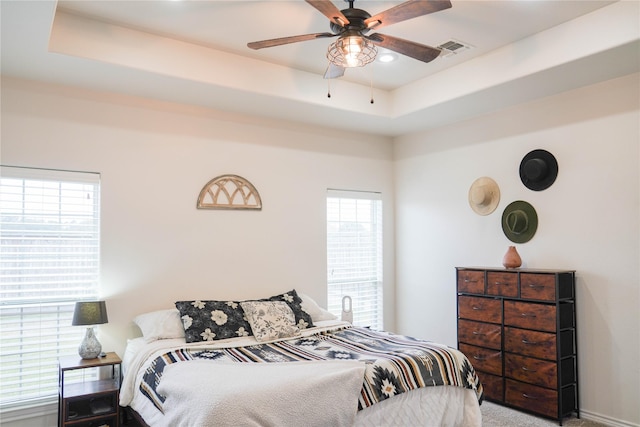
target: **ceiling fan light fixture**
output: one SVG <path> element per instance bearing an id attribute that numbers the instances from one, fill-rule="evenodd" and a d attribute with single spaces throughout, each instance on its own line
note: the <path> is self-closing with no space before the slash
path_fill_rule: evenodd
<path id="1" fill-rule="evenodd" d="M 361 67 L 374 61 L 377 54 L 376 46 L 370 41 L 358 34 L 348 34 L 342 36 L 335 42 L 330 45 L 327 52 L 327 57 L 332 64 L 346 68 L 357 67 Z"/>

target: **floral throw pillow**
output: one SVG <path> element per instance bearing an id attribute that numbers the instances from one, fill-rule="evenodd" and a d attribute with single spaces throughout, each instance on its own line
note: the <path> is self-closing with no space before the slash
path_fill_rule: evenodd
<path id="1" fill-rule="evenodd" d="M 267 299 L 270 301 L 284 301 L 292 310 L 295 316 L 295 322 L 299 329 L 306 329 L 314 326 L 311 316 L 302 307 L 302 299 L 298 295 L 294 288 L 289 292 L 273 296 Z"/>
<path id="2" fill-rule="evenodd" d="M 185 340 L 189 343 L 193 342 L 210 341 L 251 335 L 251 329 L 243 311 L 238 302 L 234 301 L 204 301 L 197 300 L 193 301 L 179 301 L 174 304 L 179 311 L 181 319 L 185 330 Z"/>
<path id="3" fill-rule="evenodd" d="M 185 339 L 187 343 L 205 341 L 211 341 L 253 335 L 251 328 L 239 301 L 199 300 L 193 301 L 179 301 L 174 304 L 179 312 L 185 332 Z M 294 290 L 258 301 L 278 301 L 285 302 L 293 311 L 295 318 L 295 323 L 299 329 L 305 329 L 314 326 L 310 314 L 302 309 L 302 300 Z"/>
<path id="4" fill-rule="evenodd" d="M 246 315 L 256 340 L 260 342 L 293 337 L 299 335 L 300 331 L 295 322 L 295 315 L 287 303 L 283 301 L 247 301 L 239 303 Z"/>

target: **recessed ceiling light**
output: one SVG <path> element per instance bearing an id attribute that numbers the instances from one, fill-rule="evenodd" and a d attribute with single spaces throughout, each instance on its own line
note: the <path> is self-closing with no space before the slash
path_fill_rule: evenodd
<path id="1" fill-rule="evenodd" d="M 383 52 L 385 53 L 380 53 L 377 58 L 379 62 L 386 63 L 392 62 L 398 59 L 398 55 L 394 53 L 390 52 Z"/>

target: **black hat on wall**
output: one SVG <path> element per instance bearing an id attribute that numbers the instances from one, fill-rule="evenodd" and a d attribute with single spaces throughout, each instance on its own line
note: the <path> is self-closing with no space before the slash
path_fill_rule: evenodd
<path id="1" fill-rule="evenodd" d="M 522 160 L 520 166 L 519 172 L 522 183 L 528 188 L 535 191 L 541 191 L 550 187 L 556 179 L 558 172 L 558 164 L 555 158 L 550 152 L 540 149 L 529 152 Z"/>

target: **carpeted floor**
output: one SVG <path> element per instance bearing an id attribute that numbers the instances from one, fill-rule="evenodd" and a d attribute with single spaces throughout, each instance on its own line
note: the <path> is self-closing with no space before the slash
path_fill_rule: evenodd
<path id="1" fill-rule="evenodd" d="M 522 412 L 508 408 L 486 401 L 481 404 L 481 410 L 483 418 L 483 427 L 548 427 L 559 426 L 558 422 L 545 418 L 541 418 Z M 582 419 L 577 419 L 575 415 L 570 418 L 563 419 L 562 427 L 605 427 L 604 425 L 596 422 Z"/>

